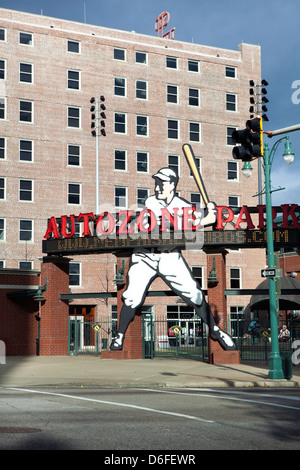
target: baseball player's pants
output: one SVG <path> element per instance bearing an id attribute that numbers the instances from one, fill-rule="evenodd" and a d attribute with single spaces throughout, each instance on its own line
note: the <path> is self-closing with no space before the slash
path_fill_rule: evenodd
<path id="1" fill-rule="evenodd" d="M 193 277 L 191 272 L 180 252 L 169 252 L 167 253 L 137 253 L 132 255 L 131 262 L 128 272 L 127 287 L 123 295 L 124 303 L 134 309 L 140 306 L 143 302 L 149 286 L 156 276 L 160 276 L 172 290 L 185 299 L 189 304 L 196 305 L 201 305 L 203 298 L 202 292 L 199 288 L 197 283 Z"/>
<path id="2" fill-rule="evenodd" d="M 179 251 L 167 253 L 136 253 L 132 255 L 131 261 L 127 277 L 127 287 L 123 295 L 124 304 L 120 316 L 119 332 L 125 333 L 129 322 L 133 319 L 136 308 L 142 305 L 149 287 L 155 277 L 160 276 L 170 288 L 191 306 L 196 309 L 196 313 L 207 323 L 210 328 L 215 324 L 214 320 L 208 305 L 205 300 L 197 282 L 193 277 L 191 271 Z"/>

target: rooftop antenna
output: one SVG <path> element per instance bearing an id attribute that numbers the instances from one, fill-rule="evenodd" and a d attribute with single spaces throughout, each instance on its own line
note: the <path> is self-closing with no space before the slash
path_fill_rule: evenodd
<path id="1" fill-rule="evenodd" d="M 84 23 L 86 23 L 86 4 L 84 1 Z"/>

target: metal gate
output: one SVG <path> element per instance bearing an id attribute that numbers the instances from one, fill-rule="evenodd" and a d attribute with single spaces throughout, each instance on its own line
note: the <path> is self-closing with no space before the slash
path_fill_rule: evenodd
<path id="1" fill-rule="evenodd" d="M 165 318 L 159 319 L 154 319 L 152 313 L 142 314 L 143 355 L 143 359 L 152 359 L 156 357 L 173 358 L 190 358 L 202 361 L 207 360 L 207 338 L 206 333 L 199 319 L 189 319 L 184 328 Z M 112 333 L 112 323 L 107 321 L 103 322 L 94 321 L 94 317 L 86 317 L 78 315 L 69 317 L 69 331 L 68 335 L 69 355 L 90 354 L 96 354 L 101 355 L 101 352 L 108 349 L 111 341 Z M 178 325 L 178 334 L 176 327 Z"/>
<path id="2" fill-rule="evenodd" d="M 83 316 L 69 316 L 68 341 L 68 355 L 91 354 L 101 354 L 101 351 L 108 349 L 109 345 L 109 341 L 111 338 L 111 322 L 95 322 L 93 317 L 88 318 Z"/>
<path id="3" fill-rule="evenodd" d="M 160 319 L 155 319 L 150 315 L 143 315 L 142 319 L 143 333 L 143 358 L 148 359 L 153 359 L 154 357 L 175 358 L 183 358 L 194 359 L 204 361 L 208 359 L 207 336 L 205 328 L 199 318 L 190 318 L 177 324 L 172 320 L 168 320 L 164 317 Z"/>

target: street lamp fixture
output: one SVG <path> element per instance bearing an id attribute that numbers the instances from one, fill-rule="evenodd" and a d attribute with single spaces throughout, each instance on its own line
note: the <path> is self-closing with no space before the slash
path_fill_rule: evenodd
<path id="1" fill-rule="evenodd" d="M 246 161 L 244 164 L 243 169 L 242 167 L 242 172 L 245 177 L 248 178 L 252 175 L 252 171 L 253 169 L 250 163 L 250 161 Z"/>
<path id="2" fill-rule="evenodd" d="M 293 153 L 291 148 L 291 144 L 289 140 L 289 136 L 287 134 L 286 139 L 285 146 L 285 150 L 283 154 L 284 159 L 287 164 L 291 164 L 293 162 L 294 158 L 294 153 Z"/>

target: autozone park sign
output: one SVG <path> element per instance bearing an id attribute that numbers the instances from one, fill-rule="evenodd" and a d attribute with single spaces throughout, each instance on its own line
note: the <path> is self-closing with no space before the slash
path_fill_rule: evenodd
<path id="1" fill-rule="evenodd" d="M 183 221 L 181 230 L 177 230 L 176 218 L 165 209 L 159 224 L 149 209 L 145 209 L 138 213 L 133 211 L 125 210 L 115 214 L 106 211 L 97 216 L 93 212 L 67 216 L 65 215 L 58 218 L 52 217 L 48 220 L 48 224 L 43 243 L 43 253 L 56 255 L 110 252 L 131 250 L 141 247 L 147 248 L 168 249 L 174 247 L 185 249 L 201 249 L 211 247 L 261 248 L 267 246 L 267 238 L 265 214 L 265 206 L 249 207 L 245 205 L 241 208 L 230 208 L 226 206 L 216 206 L 217 218 L 215 226 L 200 230 L 192 225 L 192 216 L 189 210 L 183 211 L 182 216 Z M 273 209 L 273 235 L 275 247 L 299 247 L 300 235 L 300 226 L 298 219 L 300 207 L 296 204 L 284 204 Z M 274 221 L 278 213 L 282 213 L 282 220 L 279 227 Z M 76 233 L 76 226 L 79 222 L 82 231 Z M 144 224 L 145 216 L 148 216 L 149 224 Z M 257 217 L 255 226 L 253 213 Z"/>

